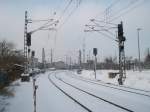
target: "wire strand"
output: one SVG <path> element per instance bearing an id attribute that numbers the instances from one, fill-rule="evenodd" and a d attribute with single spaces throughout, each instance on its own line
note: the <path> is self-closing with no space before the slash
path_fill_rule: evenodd
<path id="1" fill-rule="evenodd" d="M 146 1 L 148 0 L 143 0 L 142 2 L 138 4 L 127 10 L 123 12 L 117 16 L 111 19 L 110 22 L 111 22 L 119 18 L 123 15 L 126 15 L 128 13 L 141 5 Z"/>

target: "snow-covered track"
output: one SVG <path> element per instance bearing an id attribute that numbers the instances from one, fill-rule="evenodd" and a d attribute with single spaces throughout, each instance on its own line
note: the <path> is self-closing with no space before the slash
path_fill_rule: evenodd
<path id="1" fill-rule="evenodd" d="M 150 95 L 146 93 L 149 93 L 149 91 L 145 91 L 140 89 L 136 89 L 124 86 L 119 86 L 114 84 L 110 84 L 109 82 L 109 84 L 101 81 L 95 82 L 97 81 L 93 80 L 81 77 L 74 75 L 68 75 L 69 77 L 79 79 L 77 80 L 81 80 L 85 82 L 98 85 L 103 86 L 110 88 L 116 89 L 122 91 L 128 92 L 131 93 L 145 96 L 150 98 Z"/>
<path id="2" fill-rule="evenodd" d="M 87 111 L 90 112 L 91 112 L 93 111 L 89 109 L 89 108 L 82 104 L 70 95 L 67 93 L 57 85 L 55 83 L 51 78 L 51 75 L 53 74 L 49 74 L 48 78 L 53 85 L 58 89 L 72 100 L 75 102 Z"/>
<path id="3" fill-rule="evenodd" d="M 126 86 L 124 86 L 124 85 L 120 87 L 129 89 L 134 90 L 135 90 L 147 93 L 150 93 L 150 91 L 146 90 L 139 89 Z M 115 86 L 119 86 L 121 85 L 117 85 L 112 83 L 108 83 L 101 81 L 102 82 L 106 84 L 109 84 Z"/>
<path id="4" fill-rule="evenodd" d="M 89 95 L 95 98 L 99 99 L 99 101 L 103 101 L 118 108 L 122 109 L 128 112 L 135 112 L 131 110 L 120 105 L 105 99 L 101 97 L 95 95 L 91 93 L 77 87 L 63 80 L 57 76 L 56 75 L 55 73 L 55 78 L 64 83 L 70 86 L 75 89 L 79 90 L 79 91 Z"/>

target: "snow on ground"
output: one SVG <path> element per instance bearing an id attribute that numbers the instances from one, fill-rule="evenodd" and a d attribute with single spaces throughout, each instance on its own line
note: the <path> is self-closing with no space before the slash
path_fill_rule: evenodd
<path id="1" fill-rule="evenodd" d="M 116 89 L 108 87 L 95 84 L 92 84 L 88 82 L 82 81 L 84 80 L 79 80 L 79 78 L 72 77 L 68 76 L 70 75 L 70 72 L 68 72 L 66 76 L 66 73 L 61 73 L 57 75 L 60 78 L 66 82 L 77 87 L 81 89 L 89 92 L 95 95 L 107 100 L 111 102 L 113 102 L 120 105 L 121 106 L 125 107 L 135 112 L 149 112 L 150 108 L 150 97 L 145 96 L 141 96 L 141 95 L 125 91 L 123 91 Z M 88 106 L 88 102 L 92 102 L 92 104 L 90 103 L 88 107 L 89 107 L 93 104 L 96 106 L 93 106 L 90 108 L 94 107 L 94 109 L 91 109 L 95 112 L 99 112 L 100 109 L 103 112 L 111 112 L 109 111 L 113 112 L 113 108 L 114 110 L 114 112 L 118 112 L 117 111 L 121 112 L 124 110 L 115 110 L 114 107 L 113 106 L 110 108 L 111 105 L 107 103 L 108 104 L 103 104 L 102 101 L 90 100 L 93 98 L 88 97 L 88 98 L 83 97 L 83 98 L 82 98 L 80 93 L 80 96 L 78 96 L 79 99 L 83 99 L 80 101 L 87 104 Z M 78 92 L 73 92 L 72 88 L 71 87 L 72 95 L 72 96 L 76 96 L 76 93 Z M 87 100 L 89 101 L 86 101 L 84 101 L 84 98 Z M 64 85 L 62 84 L 61 84 L 59 85 Z M 104 107 L 107 106 L 107 108 Z M 101 104 L 98 103 L 100 102 Z M 127 90 L 129 90 L 128 88 Z M 84 96 L 86 96 L 85 94 Z M 121 87 L 120 88 L 121 90 Z"/>
<path id="2" fill-rule="evenodd" d="M 7 87 L 0 91 L 0 112 L 8 112 L 8 109 L 7 111 L 8 108 L 6 108 L 10 106 L 10 102 L 15 96 L 15 92 L 17 87 L 20 86 L 18 79 L 17 81 L 16 81 L 9 85 L 11 86 Z"/>
<path id="3" fill-rule="evenodd" d="M 6 88 L 11 89 L 10 91 L 13 95 L 13 96 L 8 98 L 7 96 L 7 98 L 4 96 L 1 97 L 5 97 L 5 100 L 1 101 L 3 102 L 7 102 L 8 105 L 4 105 L 0 107 L 4 109 L 3 110 L 2 112 L 26 112 L 24 111 L 29 112 L 33 111 L 32 102 L 32 93 L 33 95 L 31 83 L 21 83 L 20 80 L 18 80 L 16 81 L 8 87 Z M 12 90 L 14 91 L 11 91 Z"/>
<path id="4" fill-rule="evenodd" d="M 37 94 L 37 112 L 50 112 L 48 111 L 55 112 L 82 112 L 86 111 L 66 96 L 60 91 L 51 84 L 48 78 L 48 75 L 52 72 L 48 72 L 44 74 L 40 74 L 37 78 L 36 84 L 38 85 Z M 1 93 L 0 96 L 0 112 L 33 112 L 33 89 L 32 80 L 29 82 L 25 82 L 23 83 L 19 81 L 21 80 L 16 80 L 18 81 L 13 82 L 10 86 L 6 88 L 6 91 L 4 91 L 5 95 Z M 143 72 L 135 71 L 127 71 L 127 77 L 124 85 L 136 88 L 138 88 L 150 91 L 150 70 L 148 71 L 141 71 Z M 108 77 L 108 73 L 113 71 L 114 72 L 113 70 L 98 70 L 97 73 L 97 80 L 100 80 L 105 82 L 110 83 L 118 84 L 117 79 L 117 77 L 113 79 L 109 79 Z M 94 71 L 84 70 L 83 69 L 82 74 L 77 74 L 75 71 L 74 73 L 83 77 L 92 79 L 94 80 Z"/>
<path id="5" fill-rule="evenodd" d="M 60 91 L 52 85 L 48 78 L 48 75 L 52 72 L 48 72 L 44 74 L 40 74 L 40 76 L 38 76 L 36 81 L 36 85 L 38 85 L 37 94 L 37 112 L 84 112 L 85 110 L 78 105 L 73 101 L 66 96 Z M 33 112 L 33 85 L 32 80 L 29 82 L 20 82 L 20 80 L 16 81 L 11 85 L 7 88 L 12 92 L 13 96 L 11 97 L 5 96 L 0 94 L 0 112 Z"/>
<path id="6" fill-rule="evenodd" d="M 140 89 L 146 90 L 150 91 L 150 70 L 141 71 L 143 72 L 128 70 L 130 71 L 126 71 L 126 77 L 127 77 L 125 81 L 124 86 L 127 86 Z M 112 79 L 111 77 L 111 80 L 108 76 L 108 73 L 111 72 L 118 72 L 114 70 L 97 70 L 97 76 L 96 74 L 97 80 L 105 81 L 103 82 L 109 83 L 118 84 L 118 80 L 117 82 L 118 76 L 116 76 L 116 77 Z M 81 74 L 79 74 L 77 75 L 79 75 L 86 78 L 93 79 L 95 78 L 94 73 L 94 71 L 90 70 L 83 70 Z M 76 72 L 75 73 L 77 74 Z"/>
<path id="7" fill-rule="evenodd" d="M 85 112 L 85 110 L 65 95 L 62 92 L 52 85 L 48 78 L 49 73 L 46 73 L 48 74 L 39 77 L 37 81 L 37 85 L 39 85 L 39 87 L 37 91 L 37 112 Z"/>
<path id="8" fill-rule="evenodd" d="M 69 85 L 63 83 L 55 78 L 55 76 L 52 77 L 55 82 L 60 87 L 66 92 L 82 104 L 89 108 L 90 109 L 94 112 L 110 112 L 111 109 L 111 112 L 127 112 L 124 110 L 119 108 L 114 106 L 115 105 L 110 105 L 110 104 L 92 96 L 88 94 L 85 94 L 85 93 L 74 88 Z M 68 82 L 73 85 L 77 87 L 87 91 L 91 93 L 93 93 L 100 96 L 102 95 L 100 94 L 107 95 L 102 93 L 104 92 L 98 91 L 97 92 L 98 86 L 96 85 L 92 85 L 82 81 L 74 79 L 75 78 L 71 78 L 66 75 L 66 72 L 60 72 L 62 73 L 58 73 L 57 76 L 59 79 L 63 80 L 68 83 Z M 107 96 L 106 96 L 107 98 L 109 97 Z M 109 93 L 108 91 L 107 93 Z"/>

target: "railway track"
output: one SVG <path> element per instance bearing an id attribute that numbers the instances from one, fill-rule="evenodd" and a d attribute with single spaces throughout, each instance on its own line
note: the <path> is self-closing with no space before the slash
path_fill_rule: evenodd
<path id="1" fill-rule="evenodd" d="M 101 97 L 95 95 L 91 93 L 77 87 L 67 82 L 66 82 L 60 78 L 55 74 L 55 78 L 61 82 L 65 84 L 70 86 L 70 87 L 75 89 L 78 90 L 78 91 L 91 96 L 99 100 L 100 101 L 102 101 L 109 104 L 110 105 L 112 105 L 118 108 L 128 112 L 135 112 L 127 108 L 115 103 L 105 99 Z M 74 98 L 62 89 L 62 88 L 55 84 L 55 83 L 51 78 L 49 75 L 49 79 L 53 85 L 66 95 L 81 106 L 87 110 L 87 111 L 92 112 L 92 110 L 87 107 L 79 102 L 79 101 Z"/>
<path id="2" fill-rule="evenodd" d="M 117 89 L 118 90 L 127 92 L 140 95 L 145 96 L 150 98 L 150 95 L 149 94 L 139 93 L 141 92 L 150 93 L 148 91 L 144 91 L 139 89 L 132 89 L 129 87 L 130 88 L 122 86 L 121 85 L 121 89 L 120 86 L 115 85 L 111 84 L 113 85 L 109 84 L 99 81 L 100 82 L 96 82 L 90 79 L 82 78 L 84 77 L 79 77 L 75 75 L 66 75 L 72 78 L 74 78 L 85 82 L 97 85 L 104 86 L 110 88 Z M 136 91 L 141 91 L 139 92 L 134 92 Z M 125 88 L 127 89 L 122 89 Z M 129 89 L 131 90 L 126 90 Z"/>
<path id="3" fill-rule="evenodd" d="M 93 112 L 93 111 L 84 105 L 82 104 L 77 100 L 70 95 L 62 89 L 56 84 L 55 83 L 51 78 L 51 75 L 53 74 L 49 74 L 48 78 L 53 85 L 63 93 L 68 97 L 75 102 L 80 106 L 83 108 L 88 112 Z M 54 74 L 55 74 L 55 73 L 54 72 Z"/>

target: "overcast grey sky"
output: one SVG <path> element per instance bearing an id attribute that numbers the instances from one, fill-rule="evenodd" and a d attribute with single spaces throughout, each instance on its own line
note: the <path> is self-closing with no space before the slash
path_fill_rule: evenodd
<path id="1" fill-rule="evenodd" d="M 140 39 L 141 51 L 142 59 L 145 54 L 146 48 L 150 48 L 150 21 L 149 23 L 150 17 L 150 4 L 149 0 L 89 0 L 81 0 L 81 4 L 79 0 L 72 0 L 72 2 L 65 12 L 66 13 L 62 14 L 65 8 L 70 0 L 0 0 L 0 15 L 1 13 L 0 22 L 0 40 L 5 39 L 13 42 L 17 45 L 17 49 L 23 49 L 24 21 L 24 16 L 25 10 L 28 10 L 29 18 L 34 19 L 42 19 L 53 18 L 60 21 L 56 29 L 62 24 L 64 25 L 56 31 L 38 31 L 32 35 L 32 48 L 36 53 L 36 57 L 41 58 L 42 49 L 44 46 L 46 53 L 46 58 L 50 58 L 50 48 L 54 49 L 55 60 L 65 59 L 65 55 L 72 56 L 74 60 L 77 60 L 78 54 L 78 50 L 82 48 L 85 37 L 86 56 L 91 52 L 92 57 L 92 50 L 94 46 L 98 48 L 99 59 L 103 59 L 106 56 L 113 56 L 118 55 L 118 50 L 117 43 L 100 34 L 96 32 L 91 32 L 86 33 L 84 32 L 85 24 L 90 24 L 88 20 L 93 18 L 100 19 L 104 17 L 106 13 L 100 13 L 106 11 L 104 10 L 112 4 L 115 3 L 109 10 L 108 17 L 113 18 L 119 16 L 119 17 L 112 22 L 116 24 L 120 23 L 122 20 L 124 24 L 124 35 L 126 36 L 127 40 L 125 44 L 125 51 L 127 56 L 133 56 L 135 59 L 137 56 L 137 28 L 143 28 L 140 32 Z M 32 31 L 33 29 L 38 27 L 44 23 L 35 23 L 29 25 L 28 31 Z M 126 11 L 120 17 L 119 15 L 120 10 Z M 129 6 L 129 12 L 127 11 Z M 60 18 L 61 14 L 63 16 Z M 56 12 L 56 15 L 53 14 Z M 112 32 L 115 33 L 115 31 Z"/>

